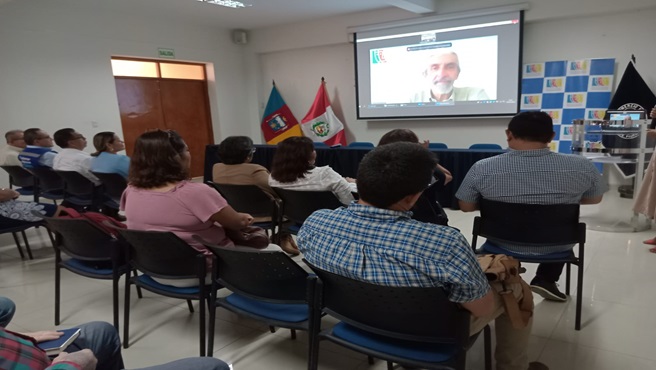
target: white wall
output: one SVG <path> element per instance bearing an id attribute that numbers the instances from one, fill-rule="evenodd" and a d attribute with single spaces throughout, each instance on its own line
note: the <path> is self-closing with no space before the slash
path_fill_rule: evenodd
<path id="1" fill-rule="evenodd" d="M 271 80 L 275 79 L 279 90 L 297 118 L 302 119 L 312 103 L 321 77 L 326 77 L 328 90 L 339 117 L 346 122 L 348 140 L 377 142 L 381 135 L 393 128 L 404 127 L 412 129 L 422 138 L 446 143 L 451 147 L 466 147 L 475 142 L 490 142 L 505 145 L 504 129 L 508 120 L 499 118 L 396 121 L 368 121 L 356 119 L 354 69 L 352 44 L 347 43 L 347 27 L 409 18 L 409 13 L 393 9 L 384 9 L 309 22 L 257 30 L 252 33 L 252 43 L 248 49 L 252 63 L 250 67 L 249 97 L 258 99 L 258 111 L 250 110 L 249 120 L 257 122 L 261 117 L 271 86 Z M 554 17 L 552 9 L 540 9 L 540 4 L 535 2 L 535 8 L 526 12 L 523 59 L 526 63 L 553 60 L 610 57 L 617 58 L 616 84 L 622 74 L 631 54 L 636 54 L 638 69 L 652 89 L 656 91 L 656 51 L 653 45 L 656 32 L 656 8 L 606 15 L 531 21 L 535 19 Z M 258 126 L 254 125 L 249 134 L 255 138 L 261 137 Z M 585 12 L 585 6 L 577 6 L 572 12 Z"/>

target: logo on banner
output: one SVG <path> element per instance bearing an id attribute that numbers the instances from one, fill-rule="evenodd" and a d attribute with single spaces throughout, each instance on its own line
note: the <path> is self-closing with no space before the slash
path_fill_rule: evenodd
<path id="1" fill-rule="evenodd" d="M 563 140 L 572 140 L 573 130 L 574 130 L 573 125 L 562 125 L 561 128 L 560 139 Z"/>
<path id="2" fill-rule="evenodd" d="M 540 109 L 541 107 L 541 94 L 534 94 L 532 95 L 522 95 L 521 102 L 521 109 L 527 110 L 536 109 Z"/>
<path id="3" fill-rule="evenodd" d="M 544 92 L 564 92 L 564 88 L 565 84 L 564 78 L 560 77 L 556 77 L 558 78 L 548 78 L 544 80 Z"/>
<path id="4" fill-rule="evenodd" d="M 532 64 L 525 64 L 523 72 L 524 77 L 526 78 L 543 77 L 544 75 L 544 64 L 542 63 L 534 63 Z"/>
<path id="5" fill-rule="evenodd" d="M 382 49 L 375 49 L 371 50 L 371 56 L 372 64 L 376 64 L 385 63 L 387 62 L 384 55 L 384 50 Z"/>
<path id="6" fill-rule="evenodd" d="M 561 124 L 562 110 L 558 109 L 556 110 L 543 110 L 543 112 L 547 113 L 551 118 L 553 122 L 553 124 Z"/>
<path id="7" fill-rule="evenodd" d="M 593 76 L 589 78 L 589 82 L 588 91 L 606 91 L 610 92 L 612 89 L 612 76 Z"/>
<path id="8" fill-rule="evenodd" d="M 284 130 L 287 128 L 286 118 L 283 116 L 279 114 L 275 114 L 271 119 L 267 121 L 267 124 L 271 129 L 274 133 L 279 131 Z"/>
<path id="9" fill-rule="evenodd" d="M 589 68 L 590 62 L 586 59 L 582 60 L 578 60 L 570 61 L 568 63 L 568 68 L 567 75 L 582 75 L 589 74 Z"/>
<path id="10" fill-rule="evenodd" d="M 585 108 L 586 93 L 566 93 L 564 99 L 564 108 Z"/>
<path id="11" fill-rule="evenodd" d="M 604 119 L 606 110 L 604 109 L 593 109 L 589 110 L 586 110 L 586 119 L 591 120 L 602 120 Z"/>

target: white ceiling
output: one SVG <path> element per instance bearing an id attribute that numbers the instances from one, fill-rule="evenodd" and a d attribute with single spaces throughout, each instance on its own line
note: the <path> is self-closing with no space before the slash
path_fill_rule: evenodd
<path id="1" fill-rule="evenodd" d="M 522 0 L 243 0 L 252 7 L 234 9 L 203 3 L 196 0 L 0 0 L 0 6 L 13 1 L 31 1 L 33 6 L 39 6 L 39 2 L 44 1 L 63 7 L 70 7 L 75 9 L 104 12 L 109 16 L 129 15 L 192 23 L 198 25 L 234 29 L 253 29 L 306 21 L 349 13 L 386 8 L 397 6 L 401 8 L 416 4 L 432 4 L 437 10 L 438 14 L 510 4 L 520 3 Z M 531 6 L 525 18 L 530 21 L 562 17 L 575 17 L 595 14 L 632 11 L 656 6 L 656 0 L 523 0 Z M 408 16 L 414 15 L 408 11 Z"/>

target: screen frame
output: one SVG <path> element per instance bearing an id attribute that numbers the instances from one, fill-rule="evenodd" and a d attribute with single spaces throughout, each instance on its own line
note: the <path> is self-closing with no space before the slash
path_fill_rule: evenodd
<path id="1" fill-rule="evenodd" d="M 498 13 L 508 13 L 514 11 L 519 13 L 518 57 L 517 80 L 517 91 L 515 111 L 507 113 L 460 114 L 430 115 L 417 115 L 405 116 L 401 115 L 385 116 L 376 116 L 374 117 L 361 115 L 360 102 L 360 82 L 358 70 L 359 61 L 358 60 L 357 37 L 357 31 L 353 31 L 353 45 L 355 77 L 356 118 L 359 120 L 376 121 L 403 120 L 432 120 L 449 119 L 488 118 L 497 118 L 512 117 L 520 112 L 521 102 L 521 96 L 523 57 L 524 25 L 525 18 L 524 9 L 514 9 L 510 10 L 504 9 L 504 11 Z M 494 14 L 493 12 L 488 14 L 473 14 L 469 17 L 461 16 L 454 19 L 470 18 L 484 15 Z M 426 19 L 419 19 L 417 23 L 418 25 L 427 23 Z M 395 26 L 390 24 L 390 28 Z"/>

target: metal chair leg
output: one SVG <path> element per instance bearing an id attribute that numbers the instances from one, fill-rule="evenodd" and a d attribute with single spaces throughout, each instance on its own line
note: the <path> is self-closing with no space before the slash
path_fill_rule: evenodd
<path id="1" fill-rule="evenodd" d="M 21 259 L 25 259 L 25 256 L 21 246 L 18 238 L 16 232 L 13 232 L 12 235 L 14 239 L 20 255 Z"/>
<path id="2" fill-rule="evenodd" d="M 485 370 L 492 370 L 492 365 L 491 342 L 491 330 L 488 324 L 484 328 L 483 332 L 484 336 L 484 352 L 485 366 Z"/>
<path id="3" fill-rule="evenodd" d="M 194 313 L 194 309 L 192 301 L 188 299 L 187 302 L 190 313 Z"/>
<path id="4" fill-rule="evenodd" d="M 25 245 L 28 255 L 29 259 L 33 261 L 33 257 L 32 252 L 30 247 L 29 242 L 26 235 L 24 230 L 21 231 L 21 232 Z"/>
<path id="5" fill-rule="evenodd" d="M 571 272 L 571 265 L 572 264 L 568 263 L 566 265 L 566 295 L 570 296 L 570 290 Z"/>
<path id="6" fill-rule="evenodd" d="M 368 362 L 369 365 L 373 365 L 374 363 L 374 358 L 371 356 L 367 356 Z"/>

